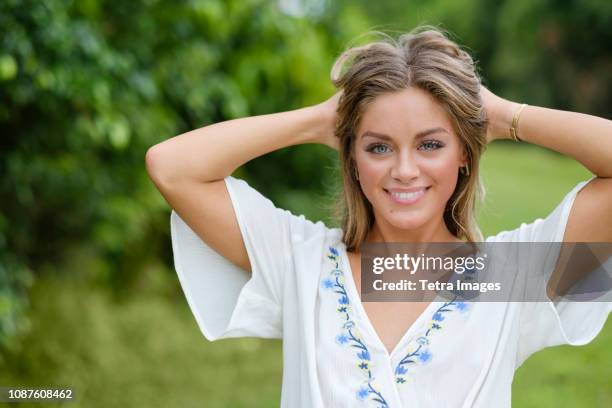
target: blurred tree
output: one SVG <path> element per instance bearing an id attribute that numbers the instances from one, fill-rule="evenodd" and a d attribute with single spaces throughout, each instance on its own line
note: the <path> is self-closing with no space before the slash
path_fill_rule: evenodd
<path id="1" fill-rule="evenodd" d="M 540 0 L 536 1 L 526 0 L 503 1 L 493 0 L 465 0 L 453 2 L 442 0 L 417 0 L 380 2 L 374 3 L 364 0 L 341 0 L 342 4 L 358 4 L 370 18 L 371 27 L 397 32 L 407 31 L 419 24 L 433 24 L 449 30 L 455 40 L 468 49 L 478 62 L 486 84 L 503 96 L 533 104 L 583 112 L 605 117 L 612 118 L 612 95 L 606 91 L 612 87 L 612 2 L 605 0 Z"/>
<path id="2" fill-rule="evenodd" d="M 515 2 L 506 2 L 500 12 L 505 18 L 499 20 L 499 43 L 492 62 L 492 73 L 500 82 L 507 93 L 515 98 L 560 109 L 573 110 L 610 118 L 612 114 L 612 96 L 608 91 L 612 86 L 612 3 L 605 0 L 576 1 L 554 0 L 534 2 L 522 0 Z"/>
<path id="3" fill-rule="evenodd" d="M 308 16 L 299 19 L 282 13 L 273 0 L 144 0 L 124 2 L 105 0 L 7 0 L 0 3 L 0 141 L 0 307 L 0 344 L 8 345 L 9 336 L 27 325 L 22 314 L 26 302 L 24 292 L 35 274 L 56 271 L 57 266 L 86 250 L 92 261 L 82 264 L 82 274 L 109 284 L 120 294 L 129 292 L 154 254 L 170 267 L 172 262 L 168 236 L 168 206 L 148 178 L 143 162 L 147 148 L 177 134 L 223 120 L 297 108 L 319 102 L 333 93 L 328 73 L 335 41 L 325 34 L 337 20 L 328 14 L 320 21 Z M 323 145 L 272 152 L 273 160 L 254 160 L 237 173 L 281 205 L 320 219 L 323 209 L 306 202 L 297 188 L 321 192 L 329 169 L 319 163 L 329 158 L 329 150 Z M 349 19 L 343 17 L 344 32 L 349 32 Z"/>

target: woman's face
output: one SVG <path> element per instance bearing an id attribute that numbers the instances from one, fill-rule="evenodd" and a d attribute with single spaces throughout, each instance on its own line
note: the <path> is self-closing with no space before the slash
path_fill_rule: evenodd
<path id="1" fill-rule="evenodd" d="M 454 191 L 457 183 L 459 167 L 465 164 L 465 157 L 460 142 L 453 129 L 450 119 L 439 103 L 428 92 L 412 87 L 401 91 L 380 95 L 367 108 L 359 125 L 355 147 L 355 155 L 361 188 L 373 207 L 377 225 L 387 230 L 432 230 L 431 226 L 441 221 L 445 206 Z"/>

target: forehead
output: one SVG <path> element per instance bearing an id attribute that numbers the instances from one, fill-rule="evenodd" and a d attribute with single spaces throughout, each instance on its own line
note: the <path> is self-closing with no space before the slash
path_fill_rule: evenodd
<path id="1" fill-rule="evenodd" d="M 368 130 L 384 133 L 415 133 L 421 130 L 434 127 L 442 127 L 452 133 L 452 123 L 442 105 L 429 93 L 418 88 L 411 87 L 407 89 L 391 93 L 387 93 L 377 96 L 365 109 L 362 115 L 358 129 L 358 136 Z"/>

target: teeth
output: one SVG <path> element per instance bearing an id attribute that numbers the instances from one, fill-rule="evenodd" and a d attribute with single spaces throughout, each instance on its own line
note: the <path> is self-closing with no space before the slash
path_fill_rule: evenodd
<path id="1" fill-rule="evenodd" d="M 401 200 L 406 200 L 415 198 L 422 195 L 424 193 L 424 189 L 420 191 L 416 192 L 405 192 L 399 193 L 395 192 L 391 192 L 392 195 L 397 198 Z"/>

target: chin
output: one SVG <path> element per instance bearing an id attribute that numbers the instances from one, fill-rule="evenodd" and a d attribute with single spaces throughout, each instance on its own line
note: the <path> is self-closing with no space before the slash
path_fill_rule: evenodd
<path id="1" fill-rule="evenodd" d="M 418 228 L 424 225 L 426 221 L 426 217 L 421 214 L 397 214 L 387 218 L 387 222 L 395 228 L 403 230 L 413 230 Z"/>

